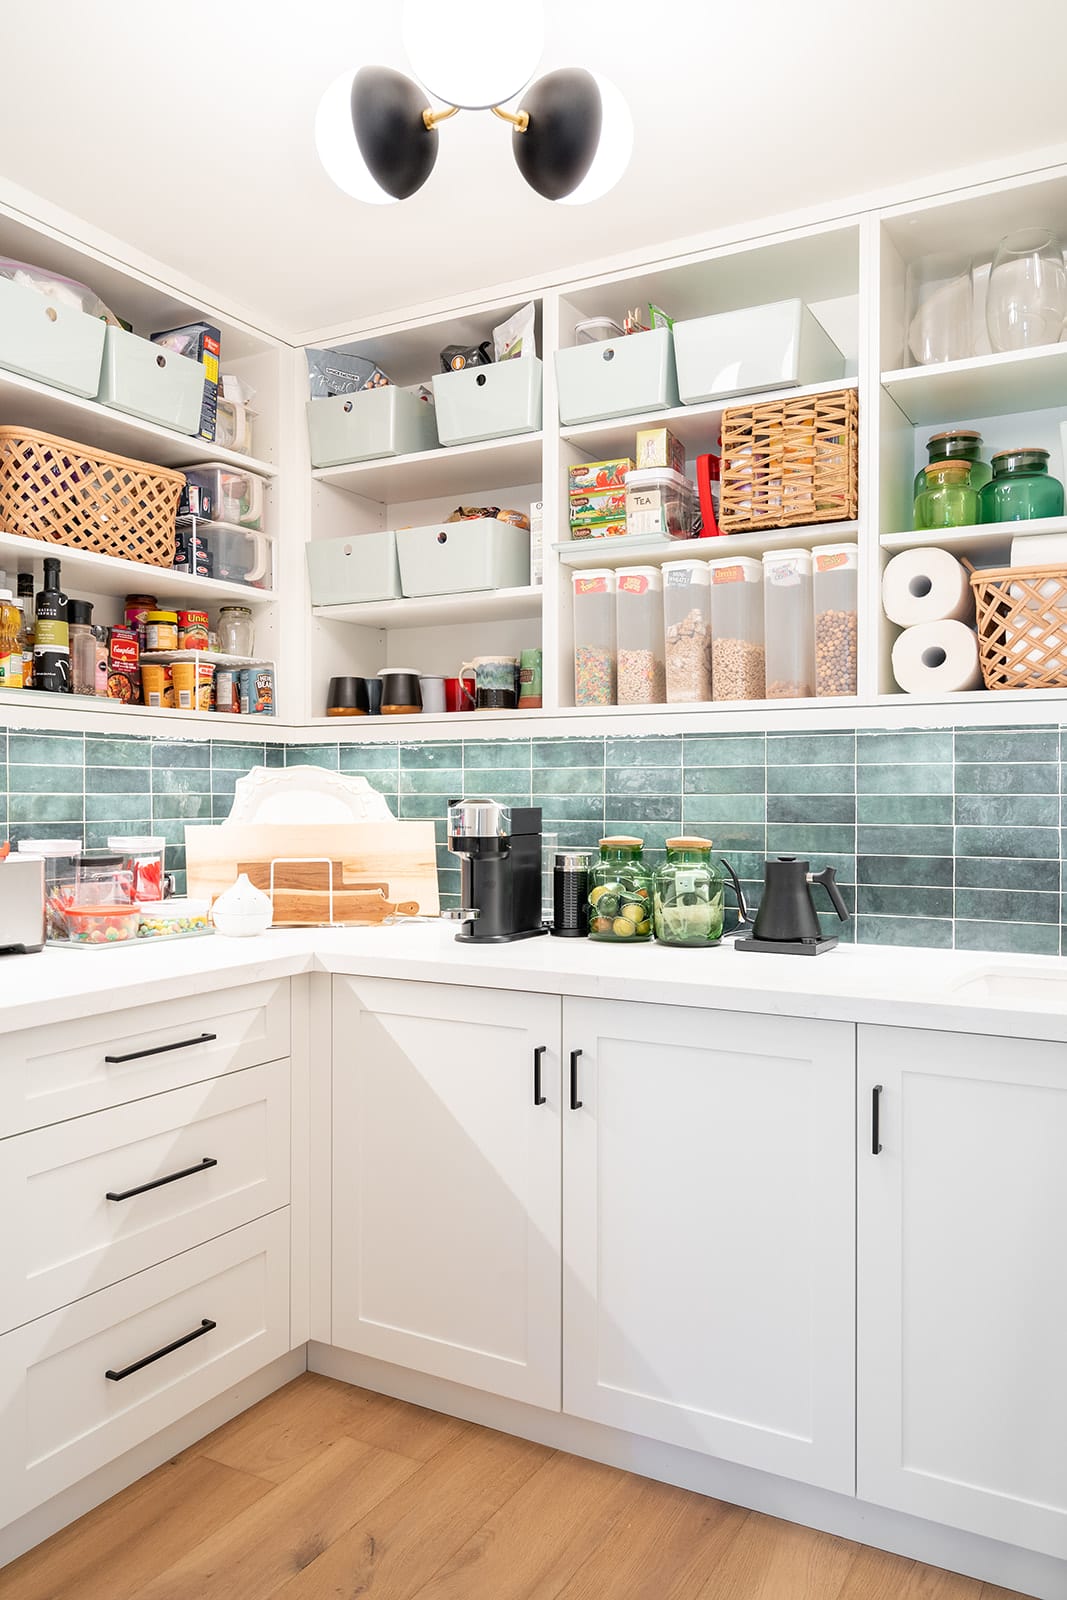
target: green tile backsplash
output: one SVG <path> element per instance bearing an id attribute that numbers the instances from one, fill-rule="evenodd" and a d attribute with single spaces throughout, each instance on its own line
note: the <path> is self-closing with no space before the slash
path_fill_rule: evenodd
<path id="1" fill-rule="evenodd" d="M 822 732 L 434 741 L 406 744 L 282 744 L 0 731 L 0 831 L 13 837 L 81 835 L 98 845 L 110 834 L 154 831 L 168 839 L 168 863 L 184 887 L 184 823 L 226 818 L 237 779 L 252 766 L 310 763 L 366 776 L 399 816 L 434 819 L 444 904 L 458 904 L 459 869 L 443 845 L 446 800 L 463 790 L 543 806 L 544 828 L 569 846 L 593 846 L 604 831 L 638 833 L 655 859 L 666 838 L 683 829 L 710 835 L 756 897 L 765 853 L 799 853 L 835 867 L 854 920 L 843 934 L 860 942 L 1067 955 L 1067 881 L 1060 863 L 1067 854 L 1067 735 L 1052 727 L 897 732 Z"/>

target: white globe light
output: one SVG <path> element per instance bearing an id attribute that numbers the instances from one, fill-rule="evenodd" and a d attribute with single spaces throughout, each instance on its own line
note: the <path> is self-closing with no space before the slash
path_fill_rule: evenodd
<path id="1" fill-rule="evenodd" d="M 314 132 L 316 148 L 321 164 L 335 185 L 351 197 L 369 204 L 396 204 L 396 197 L 384 190 L 372 175 L 363 158 L 354 133 L 351 111 L 351 88 L 356 69 L 350 69 L 331 82 L 323 94 L 316 112 Z"/>
<path id="2" fill-rule="evenodd" d="M 511 101 L 532 78 L 544 48 L 543 0 L 405 0 L 403 11 L 403 43 L 417 80 L 437 99 L 465 109 L 484 109 Z"/>
<path id="3" fill-rule="evenodd" d="M 576 188 L 556 203 L 578 206 L 599 199 L 613 188 L 624 174 L 631 158 L 634 140 L 633 122 L 629 106 L 623 94 L 613 82 L 598 73 L 591 73 L 600 92 L 602 103 L 602 124 L 600 142 L 589 171 Z"/>

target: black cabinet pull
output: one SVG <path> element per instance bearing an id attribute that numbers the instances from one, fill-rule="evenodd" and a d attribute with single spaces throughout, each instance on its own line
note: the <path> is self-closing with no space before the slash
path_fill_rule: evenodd
<path id="1" fill-rule="evenodd" d="M 547 1098 L 542 1092 L 542 1061 L 548 1047 L 536 1047 L 533 1053 L 534 1070 L 533 1087 L 533 1102 L 536 1107 L 547 1103 Z"/>
<path id="2" fill-rule="evenodd" d="M 120 1064 L 217 1040 L 216 1033 L 205 1032 L 193 1038 L 119 1055 L 107 1055 L 104 1059 L 106 1064 Z"/>
<path id="3" fill-rule="evenodd" d="M 872 1154 L 876 1156 L 882 1152 L 883 1148 L 880 1138 L 880 1097 L 883 1091 L 883 1086 L 877 1083 L 872 1090 Z"/>
<path id="4" fill-rule="evenodd" d="M 203 1158 L 202 1162 L 123 1191 L 107 1191 L 105 1197 L 108 1201 L 123 1201 L 154 1189 L 207 1170 L 218 1165 L 217 1158 Z"/>
<path id="5" fill-rule="evenodd" d="M 199 1327 L 140 1360 L 120 1370 L 109 1369 L 104 1373 L 107 1380 L 120 1381 L 215 1329 L 217 1325 L 215 1321 L 208 1319 L 203 1319 Z"/>
<path id="6" fill-rule="evenodd" d="M 578 1062 L 583 1053 L 580 1049 L 570 1052 L 570 1109 L 575 1110 L 582 1108 L 583 1103 L 578 1097 Z"/>

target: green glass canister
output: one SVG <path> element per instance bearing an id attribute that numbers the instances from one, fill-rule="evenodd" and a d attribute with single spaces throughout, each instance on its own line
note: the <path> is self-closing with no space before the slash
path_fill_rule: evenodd
<path id="1" fill-rule="evenodd" d="M 666 860 L 654 873 L 654 929 L 656 940 L 667 945 L 689 947 L 709 947 L 719 943 L 722 937 L 724 914 L 723 878 L 710 859 L 712 841 L 697 837 L 680 837 L 666 840 Z"/>
<path id="2" fill-rule="evenodd" d="M 980 495 L 970 482 L 971 464 L 962 460 L 950 460 L 931 464 L 922 470 L 926 485 L 914 501 L 914 526 L 918 531 L 976 525 L 980 519 Z"/>
<path id="3" fill-rule="evenodd" d="M 642 858 L 643 840 L 634 837 L 618 836 L 600 840 L 600 857 L 590 874 L 589 909 L 589 938 L 603 942 L 646 942 L 652 938 L 652 909 L 653 877 Z"/>
<path id="4" fill-rule="evenodd" d="M 927 441 L 928 462 L 934 466 L 948 460 L 967 460 L 971 467 L 970 480 L 972 487 L 979 491 L 992 478 L 991 466 L 981 458 L 983 440 L 980 432 L 972 429 L 955 428 L 931 436 Z M 916 496 L 926 488 L 925 468 L 920 468 L 915 477 L 912 494 Z"/>
<path id="5" fill-rule="evenodd" d="M 997 453 L 992 459 L 993 479 L 981 491 L 981 519 L 983 523 L 1010 522 L 1061 516 L 1064 511 L 1064 489 L 1062 483 L 1048 474 L 1049 451 L 1036 447 L 1019 447 Z"/>

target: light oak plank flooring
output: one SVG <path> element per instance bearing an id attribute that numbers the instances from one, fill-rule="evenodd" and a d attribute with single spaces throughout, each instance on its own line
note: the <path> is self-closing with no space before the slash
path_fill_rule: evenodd
<path id="1" fill-rule="evenodd" d="M 0 1572 L 1 1600 L 442 1600 L 1027 1600 L 1001 1589 L 570 1456 L 307 1373 Z"/>

